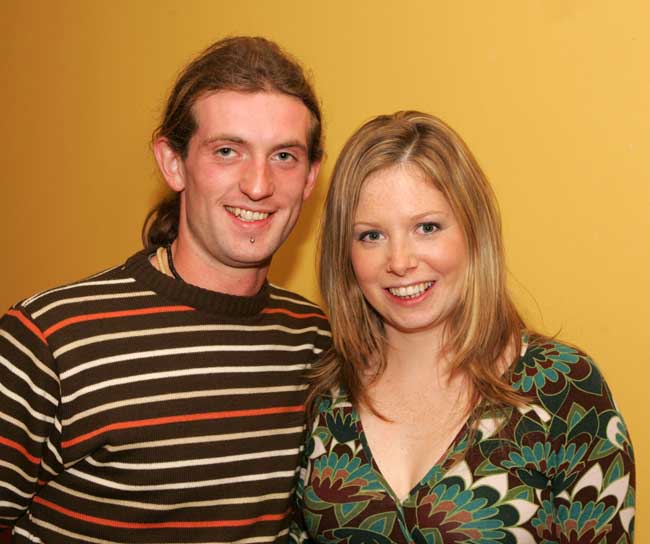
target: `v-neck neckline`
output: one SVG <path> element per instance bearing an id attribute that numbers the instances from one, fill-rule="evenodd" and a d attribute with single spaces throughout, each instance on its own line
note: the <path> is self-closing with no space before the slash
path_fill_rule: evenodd
<path id="1" fill-rule="evenodd" d="M 449 468 L 449 463 L 453 458 L 460 443 L 469 438 L 469 423 L 471 414 L 465 419 L 460 428 L 437 461 L 433 464 L 425 474 L 410 490 L 403 498 L 398 497 L 390 483 L 382 472 L 372 452 L 362 424 L 361 415 L 355 406 L 351 405 L 353 419 L 364 452 L 373 470 L 387 493 L 401 509 L 419 490 L 430 482 L 439 471 L 441 478 Z M 528 334 L 522 333 L 522 342 L 520 352 L 517 358 L 511 365 L 511 373 L 516 371 L 530 345 Z M 471 444 L 466 444 L 463 448 L 470 448 Z"/>
<path id="2" fill-rule="evenodd" d="M 403 498 L 399 497 L 381 470 L 373 454 L 364 430 L 360 414 L 354 406 L 352 408 L 353 416 L 356 421 L 356 429 L 364 452 L 373 470 L 381 482 L 385 490 L 399 507 L 404 506 L 417 492 L 421 488 L 427 484 L 434 476 L 438 471 L 442 475 L 446 471 L 449 459 L 456 450 L 456 446 L 468 435 L 468 429 L 469 415 L 464 421 L 457 432 L 439 458 L 427 471 L 424 475 L 410 490 Z"/>

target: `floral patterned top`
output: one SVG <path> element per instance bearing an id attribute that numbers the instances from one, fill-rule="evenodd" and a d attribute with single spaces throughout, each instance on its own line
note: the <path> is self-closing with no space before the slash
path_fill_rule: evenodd
<path id="1" fill-rule="evenodd" d="M 467 425 L 459 433 L 444 456 L 401 503 L 384 480 L 368 446 L 358 414 L 343 394 L 322 400 L 305 447 L 304 464 L 296 489 L 297 514 L 290 533 L 292 542 L 345 542 L 351 544 L 407 542 L 435 544 L 524 543 L 619 544 L 632 543 L 634 522 L 634 458 L 629 436 L 608 388 L 596 366 L 585 354 L 554 340 L 533 336 L 511 372 L 512 387 L 530 399 L 527 407 L 483 416 L 470 445 Z"/>

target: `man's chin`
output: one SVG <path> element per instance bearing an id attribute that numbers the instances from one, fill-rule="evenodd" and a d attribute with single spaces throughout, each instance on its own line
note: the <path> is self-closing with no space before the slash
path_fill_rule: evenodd
<path id="1" fill-rule="evenodd" d="M 257 269 L 268 268 L 271 263 L 273 255 L 272 254 L 259 257 L 242 255 L 236 256 L 227 264 L 233 268 L 242 269 Z"/>

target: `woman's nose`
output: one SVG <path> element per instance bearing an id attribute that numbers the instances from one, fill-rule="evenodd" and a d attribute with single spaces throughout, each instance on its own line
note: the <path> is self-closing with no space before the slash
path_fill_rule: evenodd
<path id="1" fill-rule="evenodd" d="M 417 257 L 412 244 L 405 241 L 397 241 L 390 245 L 387 267 L 387 271 L 401 276 L 406 274 L 410 270 L 417 266 Z"/>

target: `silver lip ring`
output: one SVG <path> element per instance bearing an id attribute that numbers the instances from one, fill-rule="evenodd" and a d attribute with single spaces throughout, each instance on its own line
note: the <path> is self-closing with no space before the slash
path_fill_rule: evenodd
<path id="1" fill-rule="evenodd" d="M 249 240 L 251 244 L 254 244 L 255 243 L 255 239 L 254 237 L 250 237 L 250 240 Z"/>

